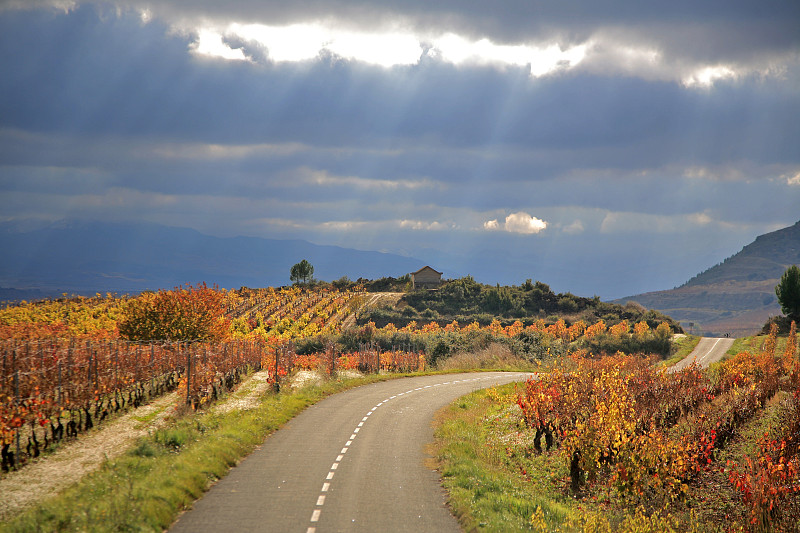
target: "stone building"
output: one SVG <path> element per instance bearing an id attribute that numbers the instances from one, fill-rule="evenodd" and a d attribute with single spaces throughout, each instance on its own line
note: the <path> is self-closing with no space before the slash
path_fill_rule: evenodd
<path id="1" fill-rule="evenodd" d="M 412 285 L 413 289 L 438 289 L 442 282 L 441 276 L 443 272 L 439 272 L 428 266 L 426 266 L 421 269 L 411 274 Z"/>

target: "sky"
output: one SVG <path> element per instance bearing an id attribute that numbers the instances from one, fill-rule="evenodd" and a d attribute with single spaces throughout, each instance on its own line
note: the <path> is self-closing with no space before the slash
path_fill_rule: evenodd
<path id="1" fill-rule="evenodd" d="M 110 221 L 144 221 L 194 229 L 210 235 L 291 239 L 419 257 L 450 279 L 470 274 L 483 283 L 520 284 L 529 278 L 550 284 L 555 291 L 608 299 L 677 286 L 738 251 L 758 235 L 791 225 L 800 219 L 800 3 L 795 0 L 679 0 L 664 2 L 585 0 L 479 2 L 471 0 L 301 0 L 290 2 L 263 0 L 121 0 L 108 2 L 55 0 L 0 0 L 0 221 L 53 221 L 70 218 Z"/>

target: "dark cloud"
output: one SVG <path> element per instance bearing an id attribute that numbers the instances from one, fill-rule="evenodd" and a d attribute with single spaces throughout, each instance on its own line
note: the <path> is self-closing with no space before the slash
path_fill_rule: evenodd
<path id="1" fill-rule="evenodd" d="M 789 43 L 798 43 L 797 24 L 800 19 L 800 6 L 795 2 L 780 0 L 705 0 L 701 2 L 685 0 L 654 4 L 635 0 L 610 0 L 589 2 L 582 0 L 518 0 L 495 2 L 448 0 L 432 3 L 422 0 L 325 0 L 285 2 L 279 1 L 243 0 L 221 3 L 211 0 L 167 0 L 157 4 L 144 0 L 125 0 L 121 5 L 148 8 L 166 17 L 177 19 L 205 16 L 225 21 L 243 21 L 277 25 L 332 19 L 351 26 L 372 28 L 399 23 L 418 30 L 435 32 L 452 31 L 476 38 L 489 37 L 499 42 L 516 43 L 540 36 L 558 35 L 576 40 L 585 39 L 598 27 L 645 27 L 651 35 L 677 46 L 685 42 L 685 35 L 691 35 L 693 44 L 710 46 L 727 35 L 730 41 L 726 45 L 746 43 L 751 51 L 753 46 L 782 47 Z M 683 28 L 686 32 L 675 34 L 675 28 Z M 660 34 L 652 35 L 659 28 Z"/>
<path id="2" fill-rule="evenodd" d="M 684 90 L 674 83 L 650 82 L 629 78 L 567 75 L 532 81 L 522 69 L 508 71 L 436 65 L 385 69 L 341 62 L 262 66 L 193 59 L 187 52 L 187 43 L 154 23 L 143 25 L 133 16 L 100 20 L 92 9 L 83 8 L 62 17 L 24 13 L 4 16 L 0 47 L 21 51 L 4 57 L 1 109 L 6 127 L 87 134 L 149 136 L 222 143 L 297 141 L 330 146 L 354 145 L 393 149 L 412 139 L 424 139 L 436 146 L 517 146 L 570 151 L 571 164 L 607 166 L 606 159 L 620 160 L 614 149 L 660 145 L 665 159 L 675 152 L 707 151 L 718 152 L 717 159 L 727 159 L 733 154 L 755 158 L 764 151 L 771 158 L 795 154 L 792 140 L 800 130 L 797 120 L 785 110 L 797 110 L 798 97 L 768 83 L 721 86 L 712 95 Z M 715 139 L 713 143 L 696 143 L 692 138 Z M 753 129 L 765 132 L 757 140 L 751 137 Z M 656 150 L 637 150 L 653 158 Z"/>
<path id="3" fill-rule="evenodd" d="M 173 25 L 203 13 L 230 21 L 271 23 L 306 21 L 332 13 L 355 24 L 402 14 L 418 28 L 442 28 L 509 43 L 553 33 L 578 42 L 600 29 L 627 42 L 666 42 L 680 57 L 665 60 L 667 70 L 684 61 L 733 57 L 754 62 L 771 51 L 796 52 L 797 7 L 792 3 L 673 3 L 656 10 L 644 3 L 476 3 L 367 2 L 216 3 L 162 1 L 147 24 L 133 10 L 118 13 L 107 4 L 82 5 L 66 13 L 49 10 L 0 10 L 0 191 L 4 197 L 0 218 L 83 215 L 106 219 L 147 219 L 214 233 L 309 239 L 319 243 L 404 252 L 440 263 L 450 276 L 471 273 L 488 282 L 519 283 L 529 276 L 584 295 L 618 296 L 675 285 L 735 252 L 756 235 L 796 221 L 800 184 L 788 185 L 800 168 L 800 100 L 796 62 L 777 77 L 740 76 L 705 87 L 688 88 L 674 75 L 582 67 L 532 79 L 528 67 L 458 66 L 424 56 L 418 65 L 386 69 L 330 56 L 300 63 L 238 62 L 196 57 L 189 49 L 196 36 Z M 483 231 L 484 222 L 520 212 L 549 222 L 547 228 L 534 236 Z M 737 31 L 743 44 L 728 44 Z"/>

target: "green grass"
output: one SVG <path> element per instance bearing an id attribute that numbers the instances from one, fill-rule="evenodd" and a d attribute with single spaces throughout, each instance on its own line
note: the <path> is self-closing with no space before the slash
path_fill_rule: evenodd
<path id="1" fill-rule="evenodd" d="M 544 455 L 526 457 L 520 470 L 516 472 L 508 470 L 519 458 L 512 457 L 517 447 L 512 444 L 504 449 L 495 446 L 492 426 L 485 423 L 485 417 L 501 415 L 490 397 L 496 390 L 513 391 L 513 385 L 497 389 L 477 391 L 460 399 L 440 412 L 437 418 L 436 440 L 431 450 L 435 456 L 442 474 L 444 485 L 449 494 L 449 504 L 466 531 L 509 532 L 530 530 L 532 516 L 540 509 L 547 524 L 552 527 L 562 523 L 571 512 L 566 498 L 553 498 L 555 485 L 548 472 L 559 467 Z"/>
<path id="2" fill-rule="evenodd" d="M 747 351 L 754 354 L 759 352 L 763 348 L 764 344 L 768 337 L 765 335 L 759 335 L 755 336 L 736 338 L 731 348 L 725 353 L 731 357 L 743 351 Z M 775 355 L 781 355 L 786 349 L 788 338 L 788 336 L 779 336 L 776 341 Z"/>
<path id="3" fill-rule="evenodd" d="M 165 408 L 158 408 L 153 410 L 147 414 L 142 416 L 132 416 L 132 419 L 143 424 L 148 424 L 151 422 L 164 411 Z"/>
<path id="4" fill-rule="evenodd" d="M 354 379 L 328 382 L 320 386 L 304 388 L 298 391 L 267 395 L 256 408 L 244 411 L 191 413 L 176 420 L 139 441 L 123 455 L 105 463 L 97 470 L 66 490 L 0 525 L 1 532 L 59 531 L 162 531 L 170 526 L 178 514 L 204 493 L 213 482 L 223 476 L 271 433 L 308 406 L 331 394 L 359 385 L 389 379 L 394 376 L 372 376 Z"/>
<path id="5" fill-rule="evenodd" d="M 762 345 L 765 338 L 764 336 L 754 336 L 750 337 L 744 337 L 736 338 L 730 349 L 725 353 L 728 355 L 733 356 L 744 351 L 748 351 L 752 353 L 756 353 Z"/>
<path id="6" fill-rule="evenodd" d="M 661 365 L 667 367 L 673 366 L 688 356 L 694 349 L 700 341 L 701 337 L 693 335 L 685 335 L 687 336 L 675 338 L 673 341 L 673 347 L 674 353 L 667 359 L 662 362 Z"/>

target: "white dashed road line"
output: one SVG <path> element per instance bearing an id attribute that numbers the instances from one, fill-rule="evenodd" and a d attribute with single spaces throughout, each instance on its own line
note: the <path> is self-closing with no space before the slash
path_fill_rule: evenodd
<path id="1" fill-rule="evenodd" d="M 310 520 L 311 524 L 315 524 L 319 521 L 325 501 L 325 493 L 329 492 L 331 484 L 330 482 L 333 478 L 335 473 L 338 469 L 343 458 L 367 420 L 378 408 L 390 401 L 413 392 L 434 387 L 459 383 L 474 382 L 482 380 L 493 379 L 493 377 L 485 377 L 444 382 L 417 388 L 391 396 L 385 399 L 372 408 L 361 420 L 353 431 L 350 437 L 346 442 L 340 453 L 331 467 L 326 477 L 326 481 L 322 486 L 321 493 L 318 497 L 315 508 L 312 513 Z M 308 526 L 307 533 L 316 533 L 316 525 Z"/>

